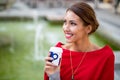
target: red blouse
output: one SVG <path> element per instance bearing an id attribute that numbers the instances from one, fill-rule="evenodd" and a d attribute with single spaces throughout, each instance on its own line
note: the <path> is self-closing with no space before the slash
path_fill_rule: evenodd
<path id="1" fill-rule="evenodd" d="M 85 57 L 83 61 L 77 70 L 74 75 L 74 80 L 114 80 L 114 55 L 112 49 L 108 46 L 107 45 L 101 49 L 95 51 L 87 52 Z M 71 80 L 72 74 L 71 66 L 70 57 L 70 50 L 64 49 L 63 50 L 62 58 L 61 61 L 62 59 L 60 70 L 60 76 L 61 80 Z M 72 58 L 73 70 L 74 71 L 77 67 L 79 64 L 84 53 L 85 52 L 79 52 L 71 51 Z M 45 73 L 44 78 L 44 80 L 49 80 L 48 76 Z M 55 46 L 60 47 L 61 47 L 62 43 L 60 42 Z"/>

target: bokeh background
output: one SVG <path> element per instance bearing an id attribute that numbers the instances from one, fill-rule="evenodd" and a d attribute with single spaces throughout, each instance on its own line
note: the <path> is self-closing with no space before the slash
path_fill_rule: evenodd
<path id="1" fill-rule="evenodd" d="M 115 56 L 115 80 L 120 80 L 120 28 L 120 8 L 119 3 L 120 0 L 0 0 L 0 80 L 43 80 L 44 70 L 44 59 L 47 55 L 50 47 L 55 45 L 57 42 L 61 42 L 65 43 L 64 35 L 62 29 L 63 18 L 66 10 L 69 6 L 76 2 L 83 1 L 91 5 L 94 9 L 96 13 L 97 18 L 100 24 L 99 28 L 96 33 L 92 34 L 90 37 L 91 41 L 102 47 L 106 45 L 110 45 L 114 52 Z"/>

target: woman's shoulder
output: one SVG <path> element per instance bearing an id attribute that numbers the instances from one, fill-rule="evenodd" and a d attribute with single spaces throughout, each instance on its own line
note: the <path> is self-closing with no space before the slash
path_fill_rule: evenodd
<path id="1" fill-rule="evenodd" d="M 112 48 L 108 45 L 104 45 L 103 47 L 96 46 L 97 49 L 92 51 L 86 52 L 90 54 L 96 54 L 94 55 L 98 54 L 102 54 L 107 56 L 114 55 Z M 54 46 L 59 47 L 61 47 L 62 48 L 64 44 L 61 42 L 56 42 L 58 43 Z M 79 53 L 78 51 L 77 53 Z M 66 51 L 67 51 L 67 50 L 66 49 Z"/>
<path id="2" fill-rule="evenodd" d="M 92 44 L 92 45 L 87 53 L 91 55 L 99 55 L 103 56 L 101 55 L 106 56 L 113 55 L 113 51 L 111 47 L 108 45 L 106 45 L 102 46 L 102 47 L 95 44 Z"/>
<path id="3" fill-rule="evenodd" d="M 104 50 L 103 50 L 107 55 L 111 56 L 112 55 L 113 57 L 114 53 L 112 49 L 109 45 L 106 45 Z"/>
<path id="4" fill-rule="evenodd" d="M 60 47 L 64 44 L 61 42 L 56 42 L 58 43 L 54 46 L 59 47 Z"/>
<path id="5" fill-rule="evenodd" d="M 112 56 L 110 55 L 114 56 L 114 54 L 112 48 L 108 45 L 104 45 L 106 46 L 101 47 L 98 49 L 90 53 L 92 53 L 101 54 L 107 56 Z"/>

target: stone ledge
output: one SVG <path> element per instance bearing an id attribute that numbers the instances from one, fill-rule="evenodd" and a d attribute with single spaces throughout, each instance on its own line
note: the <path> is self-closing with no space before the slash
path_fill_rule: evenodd
<path id="1" fill-rule="evenodd" d="M 110 26 L 107 25 L 105 28 L 105 24 L 103 25 L 102 23 L 101 25 L 97 31 L 96 33 L 101 36 L 105 39 L 107 39 L 110 43 L 111 41 L 111 45 L 112 44 L 119 48 L 120 50 L 120 39 L 119 34 L 120 32 L 118 31 L 120 30 L 114 27 Z M 108 29 L 108 27 L 109 27 L 109 28 Z M 111 33 L 111 31 L 112 31 L 112 32 Z"/>
<path id="2" fill-rule="evenodd" d="M 114 51 L 115 59 L 115 65 L 119 65 L 119 70 L 120 68 L 120 51 Z"/>

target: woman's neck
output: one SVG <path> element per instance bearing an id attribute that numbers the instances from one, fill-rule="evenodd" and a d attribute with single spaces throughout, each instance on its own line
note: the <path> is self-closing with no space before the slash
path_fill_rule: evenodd
<path id="1" fill-rule="evenodd" d="M 66 43 L 68 44 L 64 45 L 64 48 L 74 51 L 85 52 L 89 51 L 92 45 L 90 41 L 88 40 L 90 39 L 85 39 L 87 40 L 82 40 L 78 42 L 70 43 Z"/>

